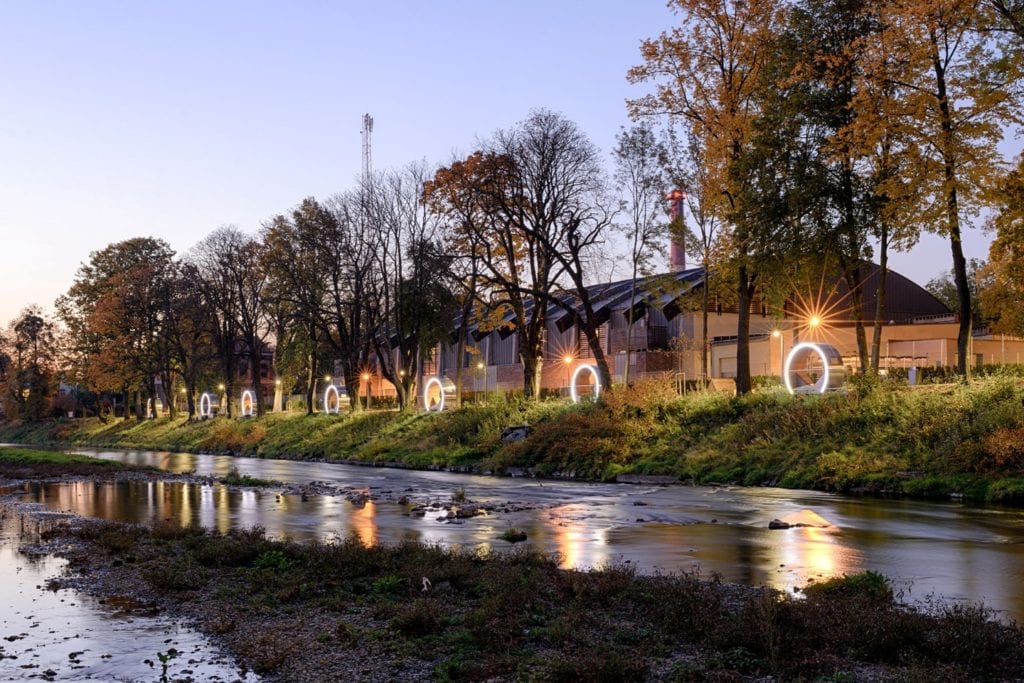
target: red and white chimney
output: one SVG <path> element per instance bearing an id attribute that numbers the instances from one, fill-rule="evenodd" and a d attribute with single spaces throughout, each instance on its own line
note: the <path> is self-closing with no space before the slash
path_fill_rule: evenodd
<path id="1" fill-rule="evenodd" d="M 682 236 L 673 232 L 670 238 L 670 268 L 672 272 L 679 272 L 686 269 L 686 260 L 684 243 Z M 683 191 L 676 189 L 668 193 L 666 198 L 669 203 L 669 211 L 673 224 L 678 218 L 685 227 L 685 211 L 687 194 Z"/>

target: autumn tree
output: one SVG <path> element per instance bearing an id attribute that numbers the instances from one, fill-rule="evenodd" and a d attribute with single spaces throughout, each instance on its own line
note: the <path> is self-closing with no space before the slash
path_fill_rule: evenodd
<path id="1" fill-rule="evenodd" d="M 877 6 L 882 29 L 872 49 L 864 51 L 865 79 L 895 78 L 903 94 L 888 113 L 908 142 L 905 154 L 904 180 L 915 188 L 913 208 L 920 225 L 949 239 L 960 324 L 957 342 L 957 372 L 969 379 L 968 351 L 973 319 L 968 264 L 963 252 L 962 234 L 968 218 L 977 214 L 987 186 L 998 171 L 1000 162 L 996 146 L 1005 125 L 1020 122 L 1021 70 L 1015 51 L 998 44 L 998 35 L 980 29 L 996 22 L 993 5 L 979 0 L 889 0 Z M 893 56 L 900 69 L 892 73 Z"/>
<path id="2" fill-rule="evenodd" d="M 990 193 L 990 198 L 996 209 L 988 228 L 996 233 L 989 250 L 989 261 L 983 272 L 990 284 L 981 291 L 982 306 L 992 319 L 993 329 L 998 332 L 1024 336 L 1024 154 L 1017 159 L 1015 167 L 1005 173 L 994 185 Z"/>
<path id="3" fill-rule="evenodd" d="M 40 420 L 49 414 L 52 396 L 55 388 L 57 353 L 57 332 L 55 323 L 45 315 L 38 306 L 29 306 L 15 319 L 11 321 L 6 332 L 0 336 L 0 387 L 3 393 L 2 403 L 4 412 L 8 418 L 27 420 Z"/>
<path id="4" fill-rule="evenodd" d="M 164 344 L 169 285 L 172 276 L 174 253 L 166 242 L 152 238 L 135 238 L 112 244 L 91 254 L 89 261 L 81 265 L 67 294 L 58 299 L 57 308 L 71 335 L 70 343 L 76 356 L 87 356 L 81 379 L 95 389 L 114 391 L 131 397 L 135 415 L 140 419 L 146 417 L 146 408 L 158 399 L 156 380 L 159 376 L 167 377 L 166 368 L 169 361 Z"/>
<path id="5" fill-rule="evenodd" d="M 749 346 L 750 304 L 758 283 L 760 262 L 756 250 L 757 242 L 766 243 L 755 231 L 766 223 L 743 223 L 744 208 L 740 205 L 746 180 L 738 167 L 750 143 L 759 108 L 759 89 L 764 87 L 763 72 L 771 56 L 770 45 L 782 26 L 782 4 L 774 0 L 673 0 L 670 5 L 680 17 L 679 26 L 641 44 L 641 53 L 645 63 L 630 70 L 629 77 L 633 83 L 655 82 L 655 92 L 628 103 L 633 116 L 662 115 L 689 124 L 703 147 L 704 180 L 708 194 L 722 198 L 716 209 L 728 233 L 729 252 L 739 311 L 737 327 L 737 391 L 743 394 L 751 390 Z"/>

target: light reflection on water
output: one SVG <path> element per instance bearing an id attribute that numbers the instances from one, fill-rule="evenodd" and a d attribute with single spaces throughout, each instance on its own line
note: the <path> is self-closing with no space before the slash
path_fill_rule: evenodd
<path id="1" fill-rule="evenodd" d="M 119 680 L 144 681 L 157 680 L 161 673 L 158 653 L 168 653 L 172 647 L 182 654 L 169 660 L 166 680 L 249 681 L 258 680 L 256 675 L 243 673 L 205 636 L 163 615 L 118 611 L 111 604 L 130 605 L 130 600 L 102 602 L 91 596 L 71 589 L 53 590 L 47 587 L 47 580 L 63 573 L 68 561 L 52 556 L 29 556 L 20 552 L 23 546 L 38 540 L 39 523 L 4 508 L 0 515 L 0 631 L 0 680 Z"/>
<path id="2" fill-rule="evenodd" d="M 182 454 L 105 451 L 91 455 L 206 475 L 224 475 L 233 467 L 246 475 L 292 483 L 320 481 L 343 487 L 369 488 L 375 499 L 360 507 L 339 496 L 278 495 L 274 490 L 229 490 L 221 486 L 156 482 L 64 483 L 31 488 L 30 497 L 51 508 L 122 521 L 196 523 L 221 531 L 260 524 L 271 534 L 301 541 L 355 535 L 364 545 L 412 540 L 476 549 L 509 548 L 499 535 L 511 526 L 527 531 L 529 545 L 559 556 L 562 567 L 593 567 L 624 560 L 642 571 L 718 573 L 727 581 L 769 585 L 788 590 L 815 580 L 871 569 L 887 575 L 914 600 L 932 593 L 953 599 L 981 600 L 1024 622 L 1024 511 L 958 505 L 843 497 L 824 493 L 754 488 L 653 487 L 498 478 L 317 463 Z M 530 508 L 449 523 L 438 519 L 438 511 L 421 518 L 406 516 L 411 506 L 390 502 L 407 490 L 414 501 L 447 500 L 461 487 L 472 501 L 495 504 L 518 503 Z M 767 521 L 776 518 L 792 521 L 827 522 L 831 526 L 768 530 Z"/>

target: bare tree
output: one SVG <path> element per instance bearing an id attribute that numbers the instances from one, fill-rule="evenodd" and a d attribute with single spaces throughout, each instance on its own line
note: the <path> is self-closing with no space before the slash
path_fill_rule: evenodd
<path id="1" fill-rule="evenodd" d="M 262 244 L 233 226 L 219 228 L 198 244 L 191 256 L 204 283 L 204 292 L 217 312 L 219 320 L 217 338 L 230 416 L 237 369 L 238 342 L 244 345 L 248 358 L 254 396 L 254 408 L 257 415 L 263 415 L 263 405 L 260 388 L 260 371 L 266 333 L 263 300 L 266 278 L 262 266 Z"/>
<path id="2" fill-rule="evenodd" d="M 663 167 L 666 154 L 665 146 L 658 141 L 649 125 L 638 125 L 628 130 L 622 129 L 617 137 L 617 144 L 613 152 L 616 164 L 615 179 L 616 186 L 621 195 L 627 219 L 618 225 L 630 243 L 631 287 L 627 318 L 624 383 L 630 384 L 629 372 L 632 349 L 632 334 L 636 316 L 637 282 L 639 277 L 653 275 L 653 264 L 656 258 L 664 255 L 664 244 L 668 231 L 668 223 L 664 220 L 664 201 L 668 183 Z"/>
<path id="3" fill-rule="evenodd" d="M 599 337 L 601 310 L 594 305 L 600 302 L 586 288 L 587 263 L 591 259 L 614 215 L 605 195 L 599 153 L 574 123 L 554 112 L 539 110 L 511 129 L 497 132 L 482 150 L 438 172 L 429 187 L 459 214 L 459 228 L 465 250 L 480 258 L 480 294 L 499 318 L 505 313 L 515 330 L 524 374 L 524 394 L 529 398 L 539 397 L 549 305 L 559 306 L 589 340 L 604 385 L 610 384 L 610 375 Z"/>
<path id="4" fill-rule="evenodd" d="M 369 198 L 367 218 L 372 227 L 374 272 L 369 280 L 374 308 L 374 332 L 371 337 L 381 375 L 395 387 L 400 408 L 407 409 L 415 405 L 414 390 L 421 368 L 422 352 L 428 352 L 449 331 L 455 310 L 455 300 L 444 278 L 437 276 L 448 268 L 451 258 L 442 253 L 439 242 L 443 227 L 440 215 L 430 210 L 424 196 L 423 188 L 431 173 L 424 163 L 414 163 L 401 170 L 381 174 L 363 194 Z"/>

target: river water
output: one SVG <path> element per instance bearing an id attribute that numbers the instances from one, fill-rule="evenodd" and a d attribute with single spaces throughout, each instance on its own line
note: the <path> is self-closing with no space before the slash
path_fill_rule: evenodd
<path id="1" fill-rule="evenodd" d="M 279 494 L 277 489 L 229 489 L 220 485 L 129 481 L 113 483 L 79 482 L 24 486 L 24 498 L 52 509 L 125 522 L 199 524 L 222 531 L 259 524 L 271 534 L 300 541 L 356 535 L 364 544 L 393 543 L 407 539 L 484 550 L 502 550 L 510 545 L 498 537 L 511 526 L 526 531 L 529 545 L 559 556 L 563 567 L 590 568 L 613 562 L 628 563 L 645 572 L 699 571 L 703 575 L 720 574 L 723 580 L 793 590 L 814 581 L 870 569 L 887 575 L 910 603 L 936 596 L 949 601 L 982 601 L 1005 617 L 1024 622 L 1024 511 L 943 503 L 848 497 L 816 492 L 763 488 L 653 486 L 532 480 L 353 466 L 338 464 L 140 451 L 82 451 L 78 452 L 129 463 L 154 465 L 168 471 L 223 476 L 233 468 L 247 475 L 289 483 L 321 482 L 341 488 L 367 489 L 369 502 L 351 502 L 343 496 Z M 421 517 L 410 513 L 418 503 L 448 501 L 459 490 L 471 501 L 506 509 L 466 520 L 442 519 L 444 512 L 436 509 Z M 772 518 L 815 525 L 778 530 L 767 528 Z"/>
<path id="2" fill-rule="evenodd" d="M 4 508 L 0 513 L 0 643 L 0 680 L 62 680 L 143 681 L 171 680 L 192 681 L 256 681 L 255 675 L 244 673 L 205 636 L 164 615 L 154 615 L 127 600 L 100 600 L 75 590 L 50 588 L 49 579 L 63 574 L 67 561 L 50 555 L 27 554 L 21 551 L 38 540 L 39 522 Z M 159 655 L 165 656 L 166 668 Z"/>

